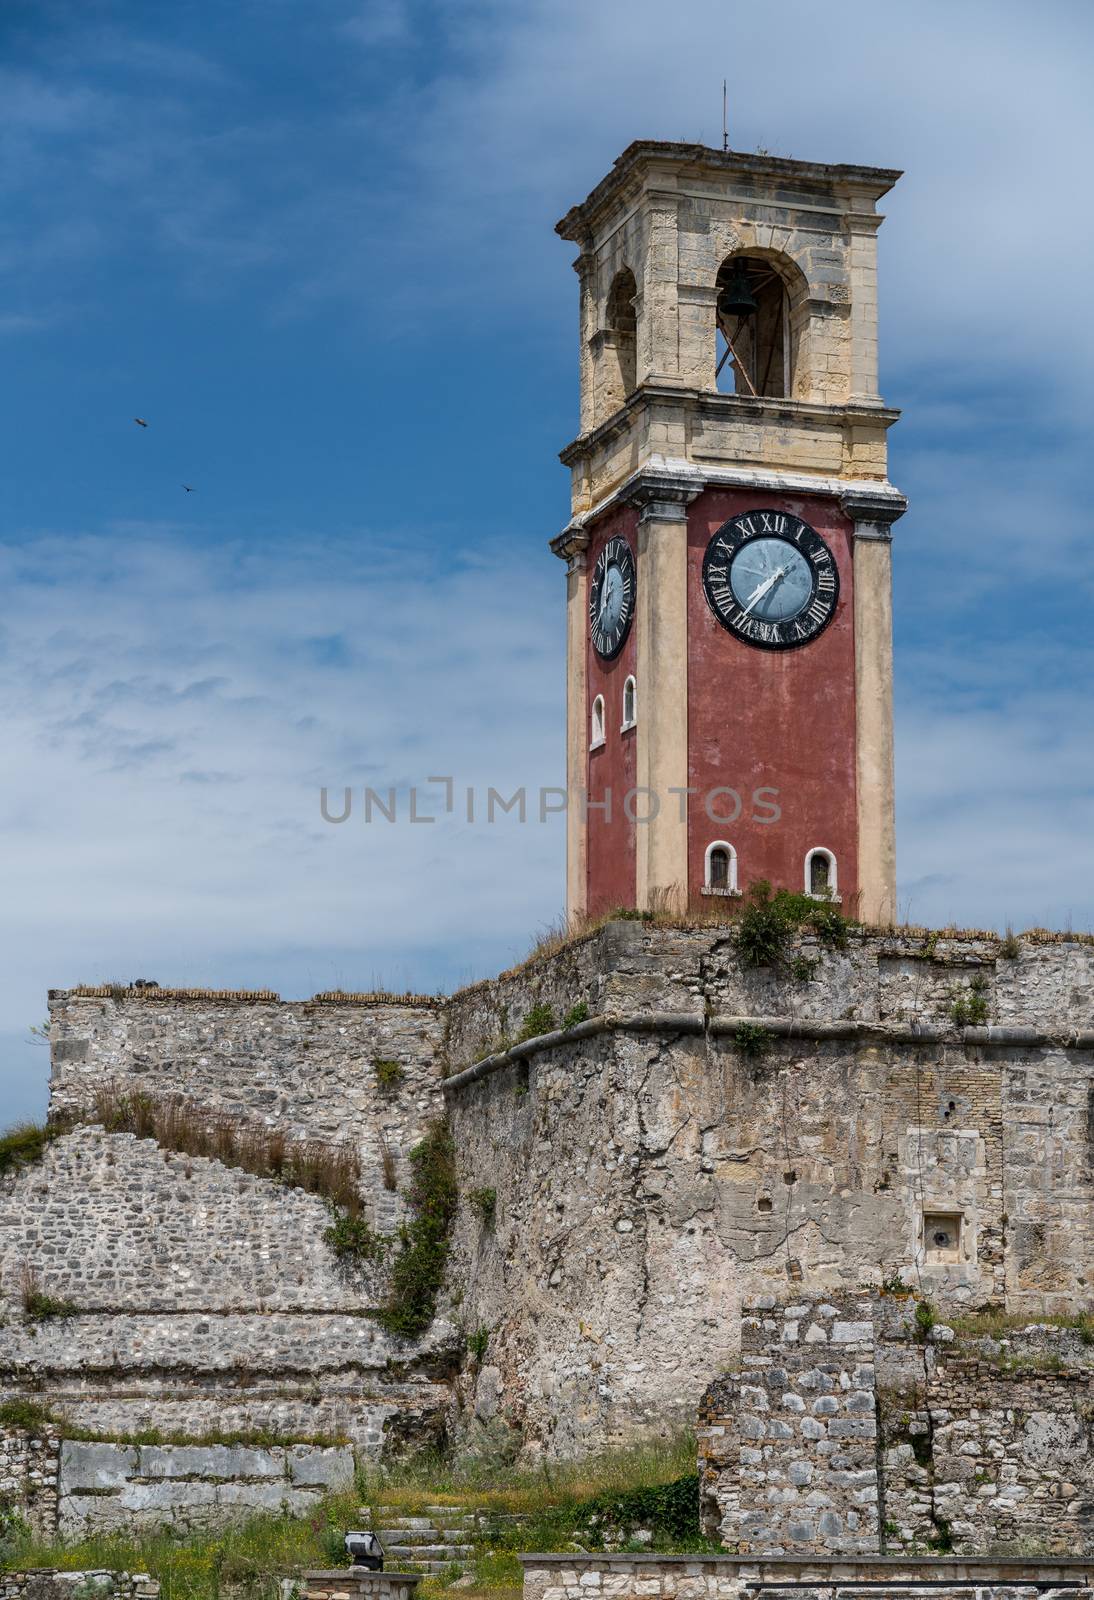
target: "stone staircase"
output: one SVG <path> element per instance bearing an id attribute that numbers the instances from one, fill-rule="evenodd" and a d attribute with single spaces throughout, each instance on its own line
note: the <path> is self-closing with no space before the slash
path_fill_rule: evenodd
<path id="1" fill-rule="evenodd" d="M 433 1575 L 464 1573 L 470 1563 L 476 1544 L 488 1539 L 492 1530 L 523 1521 L 522 1517 L 468 1505 L 425 1505 L 412 1515 L 395 1506 L 379 1504 L 372 1508 L 362 1508 L 362 1515 L 369 1519 L 384 1549 L 385 1565 L 392 1570 L 405 1569 Z"/>

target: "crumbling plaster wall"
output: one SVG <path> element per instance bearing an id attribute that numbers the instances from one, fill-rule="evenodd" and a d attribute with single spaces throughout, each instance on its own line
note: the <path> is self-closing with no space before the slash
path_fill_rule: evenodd
<path id="1" fill-rule="evenodd" d="M 1024 946 L 1016 959 L 1001 956 L 999 940 L 862 936 L 844 952 L 804 947 L 816 967 L 810 982 L 742 968 L 726 932 L 659 929 L 619 922 L 575 950 L 453 999 L 449 1013 L 449 1061 L 456 1070 L 487 1052 L 535 1002 L 562 1014 L 580 999 L 612 1026 L 508 1058 L 476 1081 L 458 1081 L 446 1092 L 464 1184 L 496 1187 L 494 1217 L 463 1208 L 456 1236 L 465 1321 L 492 1330 L 481 1372 L 465 1388 L 467 1431 L 507 1421 L 536 1449 L 567 1455 L 690 1419 L 706 1381 L 737 1349 L 740 1302 L 763 1293 L 846 1291 L 904 1275 L 947 1308 L 999 1303 L 1035 1312 L 1068 1312 L 1094 1303 L 1094 1183 L 1091 1176 L 1092 1049 L 1066 1038 L 1091 1024 L 1092 950 L 1084 944 Z M 954 1026 L 950 1007 L 974 975 L 985 983 L 990 1023 L 1011 1029 L 1004 1042 Z M 924 1236 L 923 1214 L 938 1211 L 961 1217 L 961 1249 L 935 1253 Z M 735 1018 L 785 1024 L 762 1055 L 750 1058 L 736 1043 Z"/>

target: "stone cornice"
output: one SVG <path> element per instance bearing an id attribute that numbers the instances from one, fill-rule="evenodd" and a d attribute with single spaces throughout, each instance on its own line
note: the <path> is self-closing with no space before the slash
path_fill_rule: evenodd
<path id="1" fill-rule="evenodd" d="M 856 539 L 888 541 L 891 537 L 892 524 L 902 516 L 907 508 L 907 498 L 895 491 L 890 494 L 881 494 L 872 489 L 852 488 L 841 494 L 841 505 L 845 513 L 855 523 L 854 532 Z"/>
<path id="2" fill-rule="evenodd" d="M 788 179 L 802 189 L 819 191 L 827 197 L 855 195 L 876 203 L 902 175 L 899 170 L 840 164 L 827 164 L 733 151 L 722 151 L 699 144 L 666 141 L 638 140 L 629 145 L 583 202 L 571 208 L 556 225 L 556 232 L 566 240 L 582 240 L 603 212 L 635 178 L 645 173 L 692 170 L 698 167 L 753 179 L 767 177 L 785 185 Z"/>
<path id="3" fill-rule="evenodd" d="M 559 458 L 564 465 L 571 466 L 594 453 L 599 446 L 625 431 L 635 412 L 650 402 L 675 402 L 694 408 L 698 413 L 777 422 L 793 421 L 828 426 L 850 423 L 889 427 L 900 418 L 900 410 L 857 400 L 840 405 L 791 399 L 723 394 L 719 392 L 665 383 L 648 383 L 635 390 L 615 413 L 596 428 L 577 437 L 560 451 Z"/>
<path id="4" fill-rule="evenodd" d="M 687 505 L 707 488 L 747 488 L 759 494 L 827 496 L 839 499 L 854 521 L 858 537 L 888 537 L 887 526 L 905 512 L 907 498 L 886 480 L 852 480 L 763 468 L 700 465 L 686 461 L 653 457 L 595 506 L 574 515 L 567 527 L 549 543 L 552 550 L 560 558 L 569 559 L 574 550 L 587 546 L 590 528 L 603 516 L 620 505 L 641 505 L 658 500 Z M 886 526 L 886 534 L 871 533 L 865 516 L 853 507 L 872 507 L 872 522 Z"/>
<path id="5" fill-rule="evenodd" d="M 935 1024 L 914 1025 L 845 1020 L 825 1020 L 793 1017 L 714 1015 L 656 1012 L 596 1016 L 566 1029 L 556 1029 L 486 1057 L 442 1081 L 442 1088 L 448 1093 L 545 1051 L 609 1033 L 698 1035 L 733 1039 L 741 1026 L 760 1027 L 774 1038 L 817 1043 L 850 1042 L 931 1047 L 1023 1048 L 1032 1049 L 1050 1047 L 1094 1051 L 1094 1030 L 1060 1030 L 1052 1032 L 1026 1026 L 946 1026 Z"/>

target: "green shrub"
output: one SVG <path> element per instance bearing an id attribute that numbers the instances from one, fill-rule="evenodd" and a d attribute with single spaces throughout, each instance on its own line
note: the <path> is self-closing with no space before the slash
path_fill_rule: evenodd
<path id="1" fill-rule="evenodd" d="M 605 1525 L 624 1533 L 633 1528 L 649 1529 L 656 1538 L 684 1541 L 701 1538 L 699 1515 L 699 1480 L 697 1474 L 686 1474 L 668 1483 L 595 1496 L 575 1507 L 575 1522 Z"/>
<path id="2" fill-rule="evenodd" d="M 394 1093 L 403 1081 L 406 1075 L 403 1066 L 397 1061 L 390 1059 L 377 1059 L 372 1063 L 378 1089 L 385 1093 Z"/>
<path id="3" fill-rule="evenodd" d="M 386 1239 L 374 1230 L 360 1215 L 352 1215 L 331 1205 L 332 1223 L 324 1232 L 324 1240 L 341 1263 L 345 1266 L 361 1267 L 366 1264 L 379 1264 L 384 1258 L 386 1247 Z"/>
<path id="4" fill-rule="evenodd" d="M 743 961 L 749 966 L 781 966 L 787 963 L 790 940 L 801 928 L 809 928 L 821 943 L 831 948 L 846 949 L 849 929 L 853 926 L 834 903 L 784 889 L 773 890 L 766 880 L 759 880 L 750 886 L 737 925 L 737 945 Z"/>
<path id="5" fill-rule="evenodd" d="M 497 1201 L 496 1189 L 492 1187 L 471 1188 L 467 1193 L 467 1198 L 469 1202 L 478 1212 L 484 1223 L 490 1223 L 495 1217 Z"/>
<path id="6" fill-rule="evenodd" d="M 524 1016 L 517 1038 L 517 1043 L 554 1031 L 557 1025 L 555 1014 L 551 1007 L 545 1003 L 541 1002 L 533 1005 Z"/>
<path id="7" fill-rule="evenodd" d="M 8 1172 L 19 1170 L 36 1162 L 40 1159 L 48 1145 L 62 1130 L 57 1127 L 26 1122 L 14 1125 L 0 1135 L 0 1176 Z"/>
<path id="8" fill-rule="evenodd" d="M 585 1001 L 580 1001 L 567 1011 L 561 1022 L 561 1029 L 567 1030 L 589 1019 L 589 1007 Z"/>
<path id="9" fill-rule="evenodd" d="M 453 1144 L 447 1121 L 438 1119 L 408 1157 L 412 1174 L 407 1196 L 412 1216 L 398 1231 L 399 1248 L 391 1268 L 390 1286 L 383 1306 L 375 1315 L 387 1332 L 406 1338 L 416 1338 L 426 1331 L 434 1318 L 437 1297 L 442 1287 L 458 1200 Z"/>

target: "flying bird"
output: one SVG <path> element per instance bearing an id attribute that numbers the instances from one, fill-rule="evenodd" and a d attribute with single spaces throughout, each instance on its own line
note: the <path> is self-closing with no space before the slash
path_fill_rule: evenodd
<path id="1" fill-rule="evenodd" d="M 146 420 L 139 417 L 134 417 L 134 422 L 145 429 L 148 425 Z"/>
<path id="2" fill-rule="evenodd" d="M 185 484 L 182 484 L 182 486 L 186 492 L 194 492 L 193 486 Z"/>

